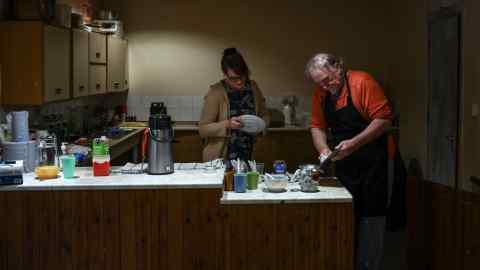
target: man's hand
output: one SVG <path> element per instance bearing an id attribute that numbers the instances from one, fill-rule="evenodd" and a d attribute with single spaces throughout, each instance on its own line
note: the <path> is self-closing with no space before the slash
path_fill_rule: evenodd
<path id="1" fill-rule="evenodd" d="M 242 121 L 240 117 L 233 117 L 229 120 L 229 124 L 228 124 L 230 129 L 239 129 L 243 127 L 244 126 Z"/>
<path id="2" fill-rule="evenodd" d="M 328 147 L 324 149 L 320 154 L 319 158 L 318 158 L 321 164 L 322 163 L 323 163 L 330 154 L 332 152 Z"/>
<path id="3" fill-rule="evenodd" d="M 335 160 L 341 160 L 347 157 L 359 148 L 360 146 L 355 139 L 348 139 L 350 140 L 345 140 L 339 143 L 335 148 L 340 150 L 338 154 L 334 159 Z"/>

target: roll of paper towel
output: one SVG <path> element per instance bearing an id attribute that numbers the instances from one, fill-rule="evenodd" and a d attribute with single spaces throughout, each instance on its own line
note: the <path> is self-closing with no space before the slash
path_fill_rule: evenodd
<path id="1" fill-rule="evenodd" d="M 12 126 L 12 141 L 15 142 L 25 142 L 29 141 L 29 135 L 28 116 L 28 112 L 26 111 L 14 111 L 9 114 L 11 118 Z"/>
<path id="2" fill-rule="evenodd" d="M 33 172 L 38 163 L 38 150 L 36 141 L 32 141 L 22 142 L 6 142 L 2 144 L 3 148 L 3 156 L 4 160 L 23 160 L 25 172 Z"/>

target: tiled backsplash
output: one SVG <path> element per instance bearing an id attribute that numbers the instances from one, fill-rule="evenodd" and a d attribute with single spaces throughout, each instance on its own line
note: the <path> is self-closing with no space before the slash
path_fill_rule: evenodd
<path id="1" fill-rule="evenodd" d="M 199 121 L 203 105 L 203 96 L 145 96 L 129 95 L 127 103 L 129 113 L 134 114 L 139 121 L 148 121 L 150 104 L 153 102 L 164 102 L 167 107 L 167 111 L 175 121 Z M 304 118 L 310 114 L 311 108 L 311 96 L 298 96 L 298 104 L 296 107 L 297 117 L 302 123 L 306 122 Z M 266 102 L 267 108 L 272 109 L 282 110 L 282 102 L 283 96 L 266 96 Z"/>

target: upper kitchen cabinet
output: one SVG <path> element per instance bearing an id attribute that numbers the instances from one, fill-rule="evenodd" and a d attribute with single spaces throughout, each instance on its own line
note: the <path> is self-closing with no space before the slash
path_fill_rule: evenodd
<path id="1" fill-rule="evenodd" d="M 106 39 L 106 35 L 98 33 L 91 32 L 90 34 L 89 32 L 89 58 L 91 63 L 100 64 L 106 64 L 107 62 L 107 52 Z"/>
<path id="2" fill-rule="evenodd" d="M 88 32 L 83 31 L 79 30 L 72 30 L 73 58 L 73 97 L 79 97 L 89 95 L 89 36 Z"/>
<path id="3" fill-rule="evenodd" d="M 70 98 L 70 30 L 46 25 L 41 22 L 33 21 L 17 21 L 15 22 L 4 22 L 0 23 L 0 63 L 2 66 L 2 101 L 3 105 L 38 105 L 48 102 L 62 100 Z"/>
<path id="4" fill-rule="evenodd" d="M 108 53 L 108 60 L 107 67 L 108 71 L 107 75 L 108 81 L 108 92 L 114 92 L 123 91 L 128 89 L 127 68 L 127 42 L 126 40 L 111 36 L 109 36 L 107 41 Z"/>

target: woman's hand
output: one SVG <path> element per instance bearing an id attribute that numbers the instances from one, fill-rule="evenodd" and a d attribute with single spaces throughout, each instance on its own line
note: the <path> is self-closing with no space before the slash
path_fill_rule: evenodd
<path id="1" fill-rule="evenodd" d="M 232 117 L 229 121 L 228 127 L 231 129 L 239 129 L 243 127 L 244 126 L 242 121 L 240 117 Z"/>

